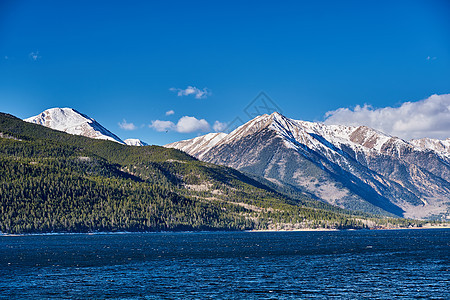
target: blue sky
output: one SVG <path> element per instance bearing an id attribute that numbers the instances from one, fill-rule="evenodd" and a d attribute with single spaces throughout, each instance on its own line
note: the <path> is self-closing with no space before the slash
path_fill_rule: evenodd
<path id="1" fill-rule="evenodd" d="M 163 144 L 196 136 L 234 120 L 246 121 L 250 118 L 243 110 L 263 90 L 287 117 L 310 121 L 324 121 L 327 112 L 367 105 L 372 109 L 399 108 L 407 101 L 416 102 L 436 94 L 441 95 L 450 93 L 450 5 L 446 0 L 370 1 L 72 1 L 16 1 L 2 0 L 0 4 L 0 110 L 25 119 L 51 107 L 72 107 L 92 117 L 122 138 L 139 138 L 151 144 Z M 450 128 L 441 128 L 439 138 L 450 132 Z"/>

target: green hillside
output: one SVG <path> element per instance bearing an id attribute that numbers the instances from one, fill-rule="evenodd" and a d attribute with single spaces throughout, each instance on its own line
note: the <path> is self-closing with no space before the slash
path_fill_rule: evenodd
<path id="1" fill-rule="evenodd" d="M 356 214 L 318 202 L 302 195 L 288 196 L 279 192 L 268 186 L 233 169 L 202 162 L 180 151 L 157 146 L 133 147 L 112 142 L 71 135 L 26 122 L 7 114 L 0 114 L 0 232 L 7 233 L 120 231 L 203 230 L 230 230 L 292 228 L 359 228 L 391 224 L 407 225 L 414 223 L 420 226 L 420 222 L 401 219 L 379 219 L 366 214 Z"/>

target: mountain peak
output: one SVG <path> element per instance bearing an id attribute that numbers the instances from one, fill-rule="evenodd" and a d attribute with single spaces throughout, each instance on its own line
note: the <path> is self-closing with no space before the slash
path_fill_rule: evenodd
<path id="1" fill-rule="evenodd" d="M 61 108 L 57 107 L 55 108 L 51 108 L 44 111 L 38 115 L 25 119 L 24 121 L 41 125 L 56 130 L 62 131 L 71 134 L 85 136 L 91 138 L 108 140 L 117 142 L 123 144 L 124 142 L 114 134 L 105 128 L 94 119 L 72 108 Z"/>
<path id="2" fill-rule="evenodd" d="M 274 117 L 284 117 L 281 113 L 274 111 L 276 112 L 274 112 L 269 116 Z"/>
<path id="3" fill-rule="evenodd" d="M 125 145 L 134 146 L 148 146 L 148 144 L 147 143 L 140 140 L 140 139 L 135 139 L 133 138 L 124 140 Z"/>

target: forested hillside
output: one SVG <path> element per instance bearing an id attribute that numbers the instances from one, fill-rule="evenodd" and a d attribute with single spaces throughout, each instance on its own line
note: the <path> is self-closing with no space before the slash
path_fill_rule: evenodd
<path id="1" fill-rule="evenodd" d="M 304 195 L 287 196 L 260 182 L 233 169 L 202 162 L 180 151 L 156 146 L 135 147 L 58 132 L 39 125 L 26 123 L 10 115 L 0 113 L 0 232 L 6 233 L 125 231 L 198 230 L 225 230 L 313 228 L 321 227 L 334 228 L 357 228 L 400 225 L 405 226 L 413 224 L 421 227 L 422 222 L 402 219 L 380 218 L 365 214 L 352 213 L 311 199 Z"/>

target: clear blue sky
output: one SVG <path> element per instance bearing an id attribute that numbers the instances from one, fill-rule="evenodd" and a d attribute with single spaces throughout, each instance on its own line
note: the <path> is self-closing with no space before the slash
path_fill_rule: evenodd
<path id="1" fill-rule="evenodd" d="M 417 101 L 435 94 L 450 94 L 450 2 L 445 0 L 371 1 L 62 1 L 17 1 L 1 0 L 0 5 L 0 110 L 24 118 L 35 115 L 50 107 L 72 107 L 92 117 L 122 138 L 136 137 L 152 144 L 163 144 L 200 135 L 201 131 L 185 132 L 175 125 L 183 115 L 205 120 L 212 129 L 215 120 L 226 124 L 239 116 L 244 122 L 250 118 L 242 111 L 261 91 L 265 91 L 289 118 L 323 122 L 326 112 L 340 108 L 368 104 L 376 108 L 401 105 L 404 101 Z M 189 85 L 207 93 L 196 99 L 195 94 L 180 95 Z M 147 126 L 156 120 L 173 122 L 159 124 L 169 129 L 161 132 Z M 118 125 L 124 120 L 135 125 L 135 130 L 125 130 Z M 174 114 L 165 116 L 170 109 Z"/>

